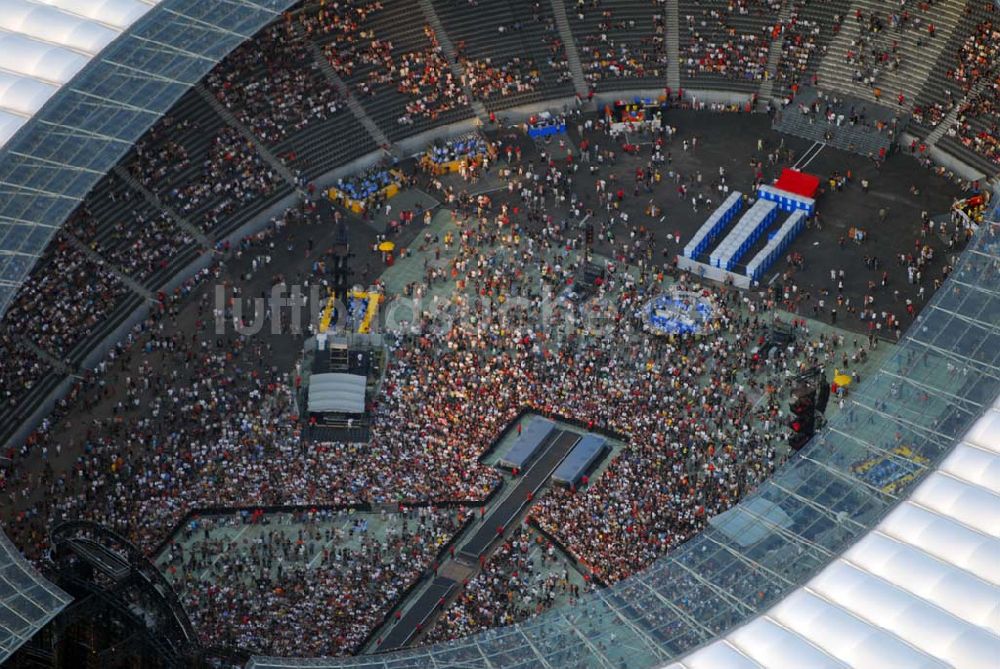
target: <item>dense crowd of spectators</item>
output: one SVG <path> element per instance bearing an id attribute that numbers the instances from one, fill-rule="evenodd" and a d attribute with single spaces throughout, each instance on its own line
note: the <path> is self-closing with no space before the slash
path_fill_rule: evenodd
<path id="1" fill-rule="evenodd" d="M 994 163 L 1000 164 L 1000 128 L 996 119 L 1000 116 L 1000 67 L 997 62 L 1000 57 L 1000 30 L 991 19 L 978 23 L 974 32 L 966 38 L 959 52 L 958 63 L 948 74 L 965 93 L 972 93 L 961 106 L 955 123 L 948 131 L 949 136 L 957 138 L 962 144 Z"/>
<path id="2" fill-rule="evenodd" d="M 435 34 L 431 26 L 425 26 L 423 31 L 429 45 L 422 50 L 408 52 L 399 57 L 398 63 L 393 63 L 389 71 L 390 76 L 394 77 L 397 91 L 407 96 L 409 100 L 405 107 L 406 113 L 397 120 L 402 125 L 412 124 L 415 117 L 424 116 L 434 120 L 441 114 L 455 108 L 465 106 L 469 103 L 461 85 L 454 75 Z"/>
<path id="3" fill-rule="evenodd" d="M 164 270 L 179 251 L 193 241 L 190 235 L 178 228 L 175 222 L 164 212 L 155 212 L 142 206 L 138 198 L 127 188 L 109 191 L 108 197 L 120 204 L 124 202 L 127 211 L 112 222 L 101 223 L 94 217 L 86 202 L 66 224 L 67 231 L 132 278 L 140 282 L 144 282 L 158 272 Z"/>
<path id="4" fill-rule="evenodd" d="M 199 176 L 182 184 L 175 184 L 161 194 L 168 203 L 175 205 L 182 215 L 195 214 L 195 223 L 207 232 L 213 230 L 217 225 L 240 207 L 259 197 L 267 195 L 279 186 L 281 178 L 256 150 L 252 143 L 237 130 L 223 125 L 215 136 L 209 148 Z"/>
<path id="5" fill-rule="evenodd" d="M 421 508 L 402 513 L 383 513 L 372 522 L 385 528 L 370 527 L 368 514 L 326 511 L 301 512 L 287 516 L 245 512 L 235 516 L 197 518 L 188 523 L 183 541 L 179 536 L 167 549 L 159 563 L 175 586 L 203 643 L 211 646 L 228 645 L 266 654 L 327 656 L 354 653 L 385 616 L 401 594 L 429 568 L 441 548 L 463 524 L 460 511 Z M 280 626 L 269 619 L 281 612 Z M 251 528 L 257 531 L 249 538 L 244 534 Z"/>
<path id="6" fill-rule="evenodd" d="M 299 20 L 303 30 L 312 39 L 330 40 L 323 48 L 323 52 L 335 72 L 343 78 L 350 78 L 359 64 L 371 65 L 379 63 L 378 54 L 384 50 L 367 23 L 371 17 L 383 9 L 382 3 L 377 1 L 373 2 L 350 0 L 345 2 L 321 3 L 317 13 L 303 12 L 299 14 Z"/>
<path id="7" fill-rule="evenodd" d="M 222 104 L 229 108 L 244 125 L 252 129 L 255 135 L 267 144 L 276 144 L 288 135 L 301 131 L 310 123 L 326 119 L 344 107 L 333 84 L 325 80 L 308 47 L 308 43 L 299 33 L 293 20 L 289 17 L 263 30 L 254 40 L 246 42 L 217 66 L 206 79 L 206 83 Z"/>
<path id="8" fill-rule="evenodd" d="M 17 335 L 5 325 L 0 331 L 0 402 L 0 415 L 6 410 L 14 410 L 23 397 L 30 393 L 43 376 L 51 371 L 49 366 L 31 351 L 17 345 L 14 339 Z M 5 477 L 0 476 L 0 482 Z"/>
<path id="9" fill-rule="evenodd" d="M 479 460 L 497 436 L 525 407 L 616 431 L 629 442 L 598 479 L 578 491 L 552 491 L 531 512 L 539 524 L 604 581 L 615 581 L 649 564 L 656 556 L 683 541 L 765 479 L 781 460 L 777 447 L 788 376 L 813 363 L 837 364 L 864 355 L 864 346 L 801 331 L 796 343 L 765 356 L 755 352 L 771 320 L 762 316 L 776 305 L 824 318 L 823 299 L 892 333 L 909 317 L 885 299 L 886 284 L 874 285 L 864 305 L 850 305 L 834 279 L 827 295 L 794 290 L 791 268 L 777 288 L 746 294 L 723 287 L 710 290 L 719 309 L 712 337 L 668 339 L 645 334 L 635 311 L 663 288 L 671 250 L 657 247 L 651 230 L 630 222 L 621 207 L 626 198 L 645 198 L 666 184 L 699 207 L 724 194 L 725 176 L 703 180 L 670 166 L 666 135 L 652 138 L 648 163 L 628 186 L 615 180 L 615 148 L 600 121 L 585 124 L 580 152 L 573 159 L 553 142 L 536 165 L 501 146 L 496 171 L 503 188 L 491 196 L 463 197 L 432 177 L 426 187 L 440 189 L 454 211 L 454 228 L 442 239 L 418 236 L 414 250 L 425 254 L 424 276 L 406 289 L 409 297 L 423 300 L 395 338 L 373 414 L 371 443 L 311 443 L 301 440 L 289 374 L 275 365 L 268 339 L 235 334 L 232 325 L 249 323 L 255 315 L 234 308 L 243 291 L 230 283 L 225 305 L 212 304 L 213 291 L 195 282 L 222 276 L 218 266 L 205 270 L 133 333 L 27 442 L 20 456 L 73 453 L 69 468 L 49 468 L 8 488 L 9 500 L 21 510 L 7 527 L 13 539 L 35 559 L 46 549 L 46 524 L 62 518 L 88 518 L 111 526 L 149 552 L 190 509 L 207 505 L 414 504 L 483 499 L 501 482 L 496 471 Z M 252 647 L 284 649 L 287 605 L 314 611 L 312 586 L 300 586 L 291 599 L 273 596 L 276 576 L 262 577 L 260 588 L 233 595 L 233 572 L 220 569 L 215 589 L 195 577 L 196 615 L 214 638 L 233 638 Z M 518 564 L 516 541 L 450 615 L 454 632 L 533 613 L 564 585 L 505 576 L 504 559 Z M 610 264 L 592 310 L 558 298 L 584 262 L 579 229 L 549 214 L 553 207 L 566 207 L 576 219 L 593 208 L 596 238 L 611 245 Z M 308 219 L 295 210 L 288 221 L 248 240 L 239 252 L 270 248 Z M 929 257 L 922 252 L 899 263 L 912 264 L 911 281 L 927 281 Z M 12 315 L 43 314 L 43 323 L 59 323 L 44 305 L 19 303 Z M 587 205 L 573 182 L 580 170 L 597 179 Z M 348 652 L 362 631 L 352 627 L 336 640 L 336 652 Z M 48 275 L 72 286 L 82 272 L 71 266 Z M 371 600 L 381 612 L 402 581 L 389 580 L 393 585 Z M 57 242 L 52 262 L 76 258 L 71 248 Z M 206 559 L 204 551 L 183 556 L 200 568 Z M 37 340 L 58 351 L 60 342 L 32 332 Z M 508 604 L 480 605 L 480 599 L 511 597 Z M 257 611 L 236 619 L 233 606 Z M 97 319 L 102 312 L 88 303 L 84 312 Z M 285 551 L 279 537 L 270 550 Z"/>
<path id="10" fill-rule="evenodd" d="M 995 27 L 992 20 L 986 20 L 977 24 L 973 32 L 964 41 L 958 53 L 958 61 L 954 67 L 948 70 L 947 76 L 955 81 L 964 92 L 968 92 L 979 80 L 996 72 L 997 65 L 996 59 L 1000 52 L 1000 27 Z"/>
<path id="11" fill-rule="evenodd" d="M 805 80 L 808 74 L 814 71 L 820 59 L 825 55 L 830 42 L 839 32 L 843 19 L 842 15 L 817 9 L 816 5 L 823 5 L 815 0 L 796 0 L 793 5 L 791 16 L 782 28 L 781 54 L 776 75 L 777 82 L 788 88 Z"/>
<path id="12" fill-rule="evenodd" d="M 259 153 L 253 143 L 238 130 L 219 122 L 211 128 L 201 128 L 197 122 L 187 119 L 178 122 L 171 117 L 164 117 L 136 147 L 135 155 L 128 168 L 134 178 L 208 234 L 224 219 L 246 203 L 272 192 L 282 183 L 281 178 Z M 209 142 L 204 140 L 205 132 L 211 133 Z M 193 154 L 185 144 L 195 147 Z"/>
<path id="13" fill-rule="evenodd" d="M 948 132 L 949 136 L 956 137 L 965 146 L 994 163 L 1000 164 L 1000 124 L 997 119 L 1000 118 L 1000 75 L 994 80 L 990 81 L 983 89 L 962 104 L 955 124 Z"/>
<path id="14" fill-rule="evenodd" d="M 557 554 L 558 549 L 531 529 L 521 526 L 511 533 L 484 566 L 482 571 L 465 584 L 457 600 L 446 608 L 422 641 L 426 644 L 462 637 L 481 630 L 515 623 L 548 609 L 558 602 L 570 604 L 581 594 L 580 584 L 574 583 L 570 569 Z"/>
<path id="15" fill-rule="evenodd" d="M 128 290 L 115 275 L 102 266 L 97 264 L 63 237 L 56 235 L 39 260 L 32 280 L 24 284 L 4 316 L 4 321 L 11 330 L 61 359 L 67 358 L 78 343 L 96 330 L 110 314 Z"/>
<path id="16" fill-rule="evenodd" d="M 766 478 L 781 461 L 777 446 L 789 376 L 812 363 L 852 363 L 865 355 L 865 345 L 813 334 L 798 323 L 796 343 L 763 356 L 756 352 L 776 307 L 836 322 L 837 309 L 870 325 L 873 334 L 898 335 L 915 311 L 890 297 L 889 268 L 915 285 L 939 284 L 949 269 L 932 278 L 933 233 L 959 238 L 958 226 L 942 230 L 923 220 L 913 253 L 866 263 L 873 276 L 860 306 L 844 295 L 842 271 L 818 294 L 796 289 L 793 257 L 778 286 L 745 294 L 723 286 L 707 290 L 719 308 L 712 337 L 665 339 L 645 334 L 635 314 L 639 305 L 665 288 L 667 273 L 686 289 L 695 281 L 669 266 L 673 249 L 658 247 L 651 230 L 629 221 L 622 204 L 670 184 L 685 205 L 708 208 L 729 189 L 723 174 L 707 179 L 672 168 L 666 137 L 650 137 L 650 158 L 632 180 L 615 178 L 615 147 L 600 123 L 587 123 L 579 149 L 552 144 L 535 164 L 506 153 L 495 168 L 502 188 L 490 197 L 464 197 L 436 181 L 454 215 L 454 228 L 444 240 L 426 234 L 416 242 L 427 258 L 422 279 L 408 286 L 408 296 L 424 300 L 393 345 L 373 415 L 371 444 L 311 444 L 301 440 L 289 374 L 275 364 L 270 342 L 232 332 L 254 316 L 235 309 L 243 288 L 228 283 L 226 305 L 214 305 L 207 281 L 225 276 L 219 264 L 206 269 L 169 296 L 66 398 L 17 455 L 47 460 L 41 472 L 9 485 L 9 533 L 33 559 L 44 554 L 50 522 L 82 517 L 108 525 L 150 552 L 191 508 L 219 505 L 417 503 L 483 499 L 501 482 L 498 474 L 479 460 L 499 432 L 525 407 L 619 432 L 629 442 L 596 481 L 579 490 L 551 491 L 531 512 L 542 527 L 605 581 L 618 581 L 684 540 Z M 420 517 L 413 532 L 322 553 L 323 576 L 299 564 L 300 549 L 338 538 L 303 523 L 294 536 L 277 530 L 258 543 L 226 544 L 222 559 L 212 535 L 186 550 L 174 544 L 169 560 L 203 635 L 271 653 L 351 652 L 457 526 L 453 514 Z M 58 236 L 4 318 L 2 377 L 6 394 L 38 380 L 42 363 L 12 346 L 13 331 L 61 358 L 104 320 L 126 292 L 119 279 Z M 130 171 L 141 183 L 209 230 L 236 209 L 273 189 L 279 179 L 243 135 L 225 126 L 213 134 L 205 155 L 189 155 L 183 137 L 202 132 L 193 122 L 165 119 L 139 147 Z M 301 20 L 302 29 L 352 35 L 373 69 L 367 83 L 391 84 L 413 100 L 403 123 L 465 101 L 431 29 L 424 30 L 430 48 L 398 55 L 362 26 L 374 4 L 337 3 Z M 531 531 L 518 530 L 444 616 L 440 638 L 530 615 L 571 589 L 567 577 L 537 576 Z M 139 278 L 156 272 L 186 240 L 185 233 L 137 209 L 136 219 L 103 228 L 82 210 L 69 232 Z M 716 23 L 729 38 L 726 46 L 690 56 L 689 68 L 754 79 L 771 26 L 734 38 L 728 15 L 764 17 L 774 5 L 738 2 L 687 20 L 694 44 L 707 46 L 700 29 Z M 590 209 L 597 239 L 612 251 L 592 312 L 558 299 L 584 261 L 577 221 Z M 227 89 L 222 70 L 213 84 L 247 113 L 254 128 L 296 123 L 280 103 L 260 97 L 305 94 L 298 79 L 278 77 L 249 92 Z M 236 253 L 293 242 L 290 232 L 310 218 L 292 209 L 280 223 L 247 241 Z M 302 631 L 321 616 L 341 632 L 307 640 Z M 580 169 L 596 180 L 586 205 L 574 181 Z M 385 181 L 375 172 L 355 185 L 361 196 Z M 48 454 L 71 453 L 68 467 L 51 468 Z M 557 206 L 573 212 L 561 221 L 549 214 Z M 372 564 L 380 560 L 385 569 L 372 579 Z"/>
<path id="17" fill-rule="evenodd" d="M 504 63 L 495 63 L 489 58 L 473 60 L 461 56 L 458 61 L 464 69 L 464 78 L 476 99 L 485 100 L 535 91 L 540 84 L 540 72 L 531 57 L 515 57 Z"/>
<path id="18" fill-rule="evenodd" d="M 404 96 L 404 111 L 396 120 L 402 125 L 411 125 L 417 118 L 424 117 L 434 120 L 445 112 L 468 104 L 463 88 L 451 70 L 433 29 L 428 25 L 423 26 L 424 40 L 422 47 L 404 52 L 395 47 L 391 37 L 376 32 L 373 21 L 384 8 L 381 2 L 352 1 L 341 3 L 321 3 L 318 12 L 299 17 L 304 32 L 324 42 L 323 53 L 335 71 L 357 89 L 362 96 L 375 96 L 390 88 Z M 485 82 L 510 75 L 505 66 L 478 73 L 484 93 L 492 94 L 496 92 Z M 493 85 L 503 91 L 504 83 L 495 81 Z M 401 25 L 400 30 L 411 27 Z"/>

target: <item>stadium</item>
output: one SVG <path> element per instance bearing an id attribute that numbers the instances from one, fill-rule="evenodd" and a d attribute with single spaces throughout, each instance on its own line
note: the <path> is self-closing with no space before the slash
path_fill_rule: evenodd
<path id="1" fill-rule="evenodd" d="M 22 668 L 527 668 L 676 669 L 995 667 L 1000 648 L 1000 1 L 981 0 L 0 0 L 0 666 Z"/>

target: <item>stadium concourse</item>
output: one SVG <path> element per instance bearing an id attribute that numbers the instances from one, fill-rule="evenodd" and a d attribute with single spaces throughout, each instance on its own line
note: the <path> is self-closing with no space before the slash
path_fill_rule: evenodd
<path id="1" fill-rule="evenodd" d="M 317 666 L 659 666 L 678 659 L 686 668 L 739 654 L 751 667 L 782 663 L 747 647 L 752 626 L 782 629 L 821 666 L 987 666 L 1000 650 L 987 596 L 1000 584 L 988 558 L 997 554 L 996 401 L 998 386 L 997 226 L 987 208 L 995 162 L 992 4 L 946 2 L 935 29 L 929 4 L 905 13 L 876 0 L 817 7 L 796 2 L 444 2 L 234 2 L 225 8 L 138 2 L 95 8 L 89 19 L 67 4 L 0 0 L 0 45 L 50 49 L 64 60 L 19 64 L 4 46 L 0 92 L 0 177 L 12 196 L 0 204 L 3 476 L 3 567 L 17 572 L 3 598 L 3 659 L 26 662 L 62 637 L 35 633 L 61 614 L 82 626 L 79 602 L 129 570 L 147 569 L 186 639 L 159 659 L 171 666 L 218 652 L 217 662 L 264 667 L 311 663 Z M 316 324 L 296 332 L 290 308 L 250 304 L 276 287 L 331 288 L 345 272 L 385 298 L 374 338 L 383 362 L 368 406 L 372 437 L 363 444 L 310 440 L 295 389 Z M 680 268 L 677 255 L 730 193 L 745 193 L 744 211 L 789 166 L 819 176 L 816 208 L 789 248 L 745 290 Z M 850 92 L 866 105 L 882 104 L 880 86 L 908 86 L 885 114 L 913 116 L 912 141 L 885 153 L 836 149 L 806 128 L 797 136 L 773 129 L 801 84 L 837 80 L 846 47 Z M 187 70 L 162 59 L 149 84 L 169 87 L 140 121 L 143 100 L 112 97 L 120 115 L 89 127 L 95 97 L 142 95 L 138 87 L 110 85 L 131 54 L 176 40 Z M 663 336 L 646 328 L 640 308 L 675 290 L 712 304 L 704 331 Z M 969 608 L 883 569 L 872 554 L 892 549 L 971 593 Z M 806 382 L 827 386 L 837 379 L 816 439 L 798 453 L 787 440 Z M 608 440 L 608 451 L 573 485 L 559 486 L 550 476 L 583 432 Z M 650 89 L 661 123 L 614 132 L 603 104 Z M 560 426 L 536 460 L 507 472 L 499 463 L 537 415 Z M 908 607 L 946 613 L 940 628 L 970 646 L 962 650 L 897 618 Z M 906 525 L 919 516 L 975 555 L 966 558 L 930 546 Z M 449 135 L 484 151 L 452 172 L 427 167 L 422 155 L 460 156 Z M 838 648 L 867 634 L 886 643 L 885 663 Z M 78 115 L 72 152 L 49 132 L 70 104 Z M 927 35 L 929 57 L 883 39 L 888 29 Z M 856 130 L 893 145 L 895 122 L 870 128 L 861 107 Z M 844 636 L 809 637 L 808 618 L 840 621 Z M 878 610 L 858 593 L 869 586 L 889 590 L 893 608 Z M 61 48 L 43 26 L 73 26 Z M 147 640 L 136 653 L 143 663 L 165 646 Z M 133 626 L 141 619 L 133 602 L 116 609 Z M 934 70 L 960 92 L 935 92 Z M 546 136 L 527 132 L 544 108 Z M 769 242 L 763 228 L 744 261 Z M 126 552 L 95 548 L 108 535 Z M 63 185 L 46 170 L 74 169 Z"/>

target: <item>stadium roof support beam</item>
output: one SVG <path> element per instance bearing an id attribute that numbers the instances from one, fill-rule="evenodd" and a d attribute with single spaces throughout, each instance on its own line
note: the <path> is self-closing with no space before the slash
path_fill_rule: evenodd
<path id="1" fill-rule="evenodd" d="M 976 413 L 982 410 L 983 406 L 982 404 L 970 398 L 960 396 L 947 390 L 924 383 L 908 376 L 903 376 L 883 369 L 881 373 L 920 390 L 930 395 L 944 396 L 952 400 L 955 404 L 962 405 L 963 409 L 971 413 Z"/>
<path id="2" fill-rule="evenodd" d="M 704 536 L 707 541 L 730 554 L 738 561 L 752 568 L 768 575 L 778 581 L 791 585 L 793 582 L 789 579 L 766 566 L 758 561 L 753 559 L 723 542 L 717 541 L 711 533 L 705 533 Z"/>
<path id="3" fill-rule="evenodd" d="M 483 661 L 484 665 L 488 669 L 494 669 L 495 665 L 491 662 L 489 658 L 483 650 L 479 643 L 474 640 L 473 644 L 480 655 Z"/>
<path id="4" fill-rule="evenodd" d="M 537 658 L 542 667 L 546 669 L 552 669 L 552 666 L 531 639 L 528 634 L 526 634 L 523 628 L 518 628 L 518 632 L 524 639 L 529 647 Z"/>
<path id="5" fill-rule="evenodd" d="M 954 353 L 935 344 L 914 337 L 911 341 L 913 344 L 921 346 L 931 351 L 945 359 L 958 364 L 958 366 L 968 365 L 984 375 L 987 375 L 995 379 L 1000 379 L 1000 366 L 990 364 L 981 360 L 962 357 Z"/>
<path id="6" fill-rule="evenodd" d="M 641 585 L 648 591 L 666 608 L 674 613 L 688 624 L 690 628 L 698 630 L 705 634 L 708 639 L 712 638 L 716 635 L 712 630 L 703 624 L 690 614 L 686 612 L 660 593 L 648 583 L 644 581 Z"/>
<path id="7" fill-rule="evenodd" d="M 615 669 L 612 663 L 595 645 L 588 637 L 579 630 L 577 626 L 571 624 L 571 628 L 575 635 L 579 637 L 582 643 L 593 653 L 593 657 L 597 659 L 601 665 L 607 669 Z"/>
<path id="8" fill-rule="evenodd" d="M 722 599 L 727 601 L 736 608 L 742 609 L 746 614 L 754 614 L 755 610 L 740 599 L 725 589 L 713 583 L 686 564 L 679 560 L 671 560 L 670 564 L 678 567 L 683 570 L 692 578 L 700 584 L 716 593 Z"/>
<path id="9" fill-rule="evenodd" d="M 631 620 L 628 616 L 624 614 L 611 602 L 606 594 L 602 593 L 601 599 L 608 610 L 614 614 L 651 652 L 655 656 L 662 660 L 666 659 L 666 653 L 654 639 Z"/>
<path id="10" fill-rule="evenodd" d="M 994 323 L 989 323 L 969 316 L 950 309 L 946 309 L 935 305 L 928 305 L 933 309 L 947 313 L 955 318 L 963 321 L 968 324 L 972 324 L 980 327 L 987 331 L 995 333 L 1000 331 L 1000 324 Z"/>

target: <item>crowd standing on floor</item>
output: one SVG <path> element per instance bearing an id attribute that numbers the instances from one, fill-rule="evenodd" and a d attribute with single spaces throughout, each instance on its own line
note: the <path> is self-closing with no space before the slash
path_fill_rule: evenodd
<path id="1" fill-rule="evenodd" d="M 840 364 L 839 354 L 855 357 L 866 345 L 803 334 L 796 345 L 766 357 L 752 352 L 768 327 L 763 315 L 782 300 L 765 289 L 750 296 L 725 287 L 713 290 L 719 314 L 712 337 L 664 339 L 645 334 L 634 313 L 642 302 L 663 289 L 666 273 L 688 288 L 694 279 L 678 274 L 644 225 L 630 222 L 622 204 L 667 182 L 712 194 L 723 182 L 679 175 L 670 164 L 668 139 L 650 149 L 650 163 L 631 187 L 611 180 L 618 161 L 599 123 L 584 131 L 591 143 L 570 170 L 557 140 L 541 149 L 541 162 L 520 160 L 501 145 L 497 169 L 508 187 L 491 199 L 446 192 L 455 211 L 452 231 L 443 239 L 417 236 L 427 261 L 425 279 L 409 289 L 416 297 L 446 286 L 448 297 L 431 299 L 396 340 L 374 412 L 371 444 L 311 444 L 300 439 L 287 373 L 273 365 L 267 341 L 215 333 L 214 323 L 251 318 L 211 304 L 209 292 L 192 285 L 193 300 L 170 302 L 165 315 L 144 325 L 68 403 L 75 401 L 34 434 L 25 453 L 80 453 L 67 471 L 50 468 L 7 489 L 24 510 L 10 525 L 11 536 L 34 558 L 41 554 L 48 519 L 84 517 L 108 524 L 150 551 L 189 509 L 217 505 L 433 503 L 448 500 L 483 500 L 500 482 L 497 472 L 478 460 L 496 436 L 524 407 L 555 416 L 562 415 L 624 434 L 629 443 L 598 480 L 581 490 L 547 494 L 531 512 L 539 524 L 605 583 L 621 579 L 697 532 L 709 517 L 727 508 L 768 476 L 781 459 L 775 442 L 787 375 L 816 362 Z M 579 230 L 550 213 L 559 208 L 581 218 L 589 206 L 596 214 L 598 238 L 613 249 L 595 312 L 558 300 L 563 288 L 584 261 Z M 222 589 L 189 601 L 197 616 L 218 630 L 229 602 Z M 529 594 L 535 584 L 514 580 L 511 588 L 528 588 L 516 610 L 497 609 L 479 621 L 510 619 L 545 601 Z M 586 199 L 573 188 L 574 174 L 592 167 L 610 178 Z M 239 623 L 243 642 L 271 624 L 263 608 Z M 275 607 L 286 601 L 239 599 Z M 268 237 L 249 241 L 267 248 Z M 182 308 L 189 327 L 179 327 Z"/>
<path id="2" fill-rule="evenodd" d="M 559 556 L 559 549 L 529 528 L 521 526 L 508 536 L 484 566 L 483 570 L 464 585 L 457 599 L 444 610 L 433 627 L 422 639 L 422 643 L 432 643 L 461 637 L 489 628 L 513 624 L 559 604 L 572 605 L 587 587 L 574 582 L 570 567 Z"/>
<path id="3" fill-rule="evenodd" d="M 215 333 L 215 322 L 239 320 L 232 303 L 217 308 L 207 284 L 228 276 L 217 262 L 168 294 L 157 294 L 153 311 L 58 403 L 50 417 L 9 456 L 16 466 L 4 483 L 11 510 L 5 529 L 31 558 L 41 559 L 53 520 L 83 517 L 107 524 L 150 552 L 191 508 L 220 505 L 418 503 L 484 499 L 501 481 L 479 458 L 495 437 L 525 407 L 616 431 L 629 440 L 601 477 L 580 490 L 551 491 L 532 509 L 533 520 L 602 581 L 617 582 L 681 542 L 762 482 L 782 460 L 776 437 L 790 374 L 818 362 L 848 368 L 883 336 L 898 337 L 919 306 L 897 296 L 902 282 L 935 289 L 947 274 L 939 237 L 956 249 L 967 232 L 958 225 L 922 220 L 911 251 L 894 258 L 866 257 L 869 287 L 860 306 L 845 295 L 842 269 L 816 290 L 796 284 L 801 260 L 789 255 L 779 283 L 744 294 L 724 286 L 708 290 L 719 308 L 712 337 L 664 339 L 644 333 L 635 309 L 671 282 L 690 289 L 698 281 L 671 266 L 681 240 L 659 247 L 647 225 L 629 218 L 626 205 L 657 194 L 707 212 L 729 192 L 726 173 L 683 172 L 673 165 L 672 153 L 697 151 L 698 137 L 649 136 L 648 160 L 631 175 L 619 169 L 621 146 L 601 123 L 574 115 L 580 147 L 554 139 L 528 159 L 502 145 L 492 168 L 503 189 L 491 197 L 474 197 L 439 180 L 426 180 L 456 214 L 448 237 L 418 236 L 427 261 L 424 276 L 407 290 L 428 302 L 396 341 L 377 403 L 371 444 L 310 444 L 302 440 L 287 371 L 275 364 L 269 341 Z M 206 639 L 235 642 L 269 652 L 352 652 L 403 588 L 427 567 L 436 546 L 455 529 L 453 517 L 423 518 L 413 533 L 323 556 L 328 579 L 296 563 L 298 539 L 281 532 L 214 562 L 211 538 L 191 551 L 169 548 L 187 604 Z M 361 97 L 392 89 L 406 98 L 403 125 L 468 103 L 432 29 L 423 30 L 424 47 L 397 54 L 390 40 L 371 33 L 381 3 L 327 3 L 265 32 L 269 52 L 261 63 L 248 48 L 211 76 L 209 89 L 268 144 L 340 110 L 340 98 L 328 89 L 295 40 L 303 34 L 334 34 L 346 47 L 324 50 L 330 65 Z M 12 403 L 35 385 L 47 365 L 25 340 L 62 361 L 106 319 L 129 291 L 112 269 L 94 262 L 80 246 L 98 252 L 139 280 L 161 271 L 191 234 L 162 216 L 135 210 L 136 221 L 117 221 L 107 238 L 84 209 L 45 251 L 36 280 L 25 284 L 5 316 L 0 338 L 2 401 Z M 144 187 L 209 233 L 234 211 L 272 192 L 280 180 L 249 139 L 231 127 L 201 128 L 195 121 L 166 118 L 138 147 L 127 171 Z M 441 638 L 531 615 L 571 589 L 566 578 L 533 577 L 532 532 L 519 529 L 445 617 Z M 774 4 L 735 2 L 729 10 L 687 17 L 689 71 L 757 81 L 773 34 L 767 26 L 731 34 L 740 16 L 770 17 Z M 592 43 L 591 79 L 660 75 L 662 43 L 655 21 L 649 42 L 614 42 L 633 27 L 601 12 L 602 31 Z M 834 322 L 854 317 L 871 329 L 868 341 L 814 334 L 795 316 L 796 344 L 765 356 L 754 352 L 776 307 Z M 612 249 L 595 312 L 559 299 L 586 259 L 575 222 L 590 215 L 598 241 Z M 478 96 L 498 95 L 530 87 L 532 65 L 490 65 L 465 82 Z M 225 252 L 259 254 L 263 272 L 298 220 L 291 218 Z M 342 632 L 305 648 L 301 633 L 318 618 L 352 610 L 365 597 L 358 621 L 331 620 Z M 781 161 L 779 148 L 769 146 L 748 165 L 756 182 Z M 267 71 L 259 86 L 235 87 L 248 69 Z M 205 154 L 190 155 L 186 136 L 206 136 Z M 337 538 L 302 526 L 304 545 Z M 577 189 L 580 170 L 596 178 L 592 194 Z M 970 47 L 983 59 L 992 31 Z M 35 472 L 20 468 L 30 458 L 43 463 Z M 373 579 L 369 568 L 378 559 L 386 569 Z M 242 296 L 238 282 L 227 287 L 234 300 Z M 118 197 L 141 198 L 127 188 Z"/>
<path id="4" fill-rule="evenodd" d="M 177 590 L 201 639 L 208 645 L 227 645 L 266 654 L 324 656 L 356 652 L 401 596 L 429 567 L 443 545 L 461 528 L 462 512 L 423 507 L 402 513 L 381 513 L 374 524 L 387 526 L 381 529 L 370 526 L 367 514 L 314 510 L 292 514 L 292 519 L 254 512 L 192 519 L 160 559 L 160 566 Z M 261 611 L 280 612 L 281 622 L 277 626 Z M 245 534 L 248 529 L 257 530 L 249 539 Z"/>

